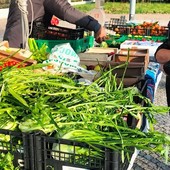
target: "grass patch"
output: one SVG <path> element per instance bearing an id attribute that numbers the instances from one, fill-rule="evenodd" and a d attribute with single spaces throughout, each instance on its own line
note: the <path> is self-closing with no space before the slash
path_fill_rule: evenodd
<path id="1" fill-rule="evenodd" d="M 136 3 L 136 14 L 166 14 L 170 14 L 170 3 Z M 106 2 L 104 5 L 104 9 L 105 13 L 110 14 L 129 14 L 130 7 L 130 3 L 126 3 L 112 2 Z M 91 3 L 91 4 L 78 5 L 74 6 L 81 11 L 86 12 L 86 13 L 95 8 L 95 3 Z"/>
<path id="2" fill-rule="evenodd" d="M 136 14 L 170 14 L 170 3 L 151 3 L 147 2 L 149 3 L 136 3 Z M 130 3 L 112 2 L 106 2 L 104 5 L 104 7 L 105 13 L 110 14 L 129 14 L 130 7 Z M 75 5 L 74 7 L 79 10 L 86 13 L 95 8 L 95 3 L 89 3 L 91 4 Z M 8 8 L 9 6 L 9 4 L 5 3 L 7 4 L 3 3 L 5 4 L 0 4 L 0 9 L 3 8 Z"/>
<path id="3" fill-rule="evenodd" d="M 0 4 L 0 9 L 7 8 L 9 8 L 9 4 Z"/>

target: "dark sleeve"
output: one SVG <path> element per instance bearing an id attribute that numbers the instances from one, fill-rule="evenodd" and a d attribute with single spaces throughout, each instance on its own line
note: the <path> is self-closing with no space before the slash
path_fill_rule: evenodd
<path id="1" fill-rule="evenodd" d="M 7 40 L 9 42 L 9 46 L 12 47 L 20 48 L 22 44 L 22 27 L 21 16 L 21 12 L 19 9 L 17 4 L 15 0 L 11 0 L 10 3 L 8 17 L 5 32 L 3 38 L 3 40 Z M 44 15 L 44 9 L 43 4 L 44 0 L 32 0 L 32 2 L 34 10 L 34 16 L 33 20 L 37 18 L 45 16 Z M 32 16 L 31 6 L 29 0 L 28 2 L 28 21 L 31 22 Z"/>
<path id="2" fill-rule="evenodd" d="M 161 49 L 170 49 L 170 40 L 168 39 L 162 43 L 157 49 L 154 55 L 155 61 L 157 61 L 156 56 L 157 52 Z"/>
<path id="3" fill-rule="evenodd" d="M 18 8 L 17 3 L 13 0 L 12 0 L 10 4 L 9 9 L 8 17 L 5 31 L 4 35 L 3 40 L 7 40 L 9 43 L 10 47 L 19 47 L 17 48 L 21 47 L 22 39 L 21 18 L 21 13 L 19 9 Z"/>
<path id="4" fill-rule="evenodd" d="M 168 39 L 160 45 L 157 49 L 155 53 L 155 56 L 157 52 L 161 49 L 170 49 L 170 41 Z"/>
<path id="5" fill-rule="evenodd" d="M 45 0 L 44 3 L 44 8 L 47 13 L 51 13 L 51 15 L 54 15 L 59 18 L 70 23 L 74 24 L 78 26 L 80 26 L 88 30 L 96 32 L 100 29 L 101 25 L 99 24 L 97 20 L 96 20 L 90 16 L 82 12 L 81 12 L 70 5 L 67 1 L 68 0 Z"/>

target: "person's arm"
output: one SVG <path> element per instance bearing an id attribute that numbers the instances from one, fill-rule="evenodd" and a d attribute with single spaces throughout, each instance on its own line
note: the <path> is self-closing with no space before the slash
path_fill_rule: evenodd
<path id="1" fill-rule="evenodd" d="M 158 63 L 163 64 L 169 61 L 170 61 L 170 49 L 161 49 L 157 52 L 156 56 L 157 62 L 160 62 Z"/>
<path id="2" fill-rule="evenodd" d="M 94 31 L 96 40 L 98 42 L 100 42 L 105 38 L 106 34 L 104 27 L 101 26 L 97 20 L 90 16 L 78 10 L 73 7 L 65 0 L 45 0 L 44 3 L 44 8 L 47 13 L 51 13 L 51 15 L 54 15 L 61 19 L 70 23 L 75 24 L 88 30 L 93 31 Z"/>
<path id="3" fill-rule="evenodd" d="M 166 40 L 168 41 L 166 41 L 158 47 L 157 51 L 156 49 L 155 57 L 158 63 L 163 64 L 168 63 L 166 62 L 170 61 L 170 41 Z"/>

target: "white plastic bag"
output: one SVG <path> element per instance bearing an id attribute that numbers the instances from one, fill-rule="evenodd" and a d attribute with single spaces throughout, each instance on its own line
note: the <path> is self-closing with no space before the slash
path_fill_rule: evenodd
<path id="1" fill-rule="evenodd" d="M 88 77 L 89 80 L 92 80 L 94 76 L 94 73 L 83 68 L 79 66 L 80 62 L 80 58 L 79 57 L 76 53 L 72 48 L 70 44 L 69 43 L 66 43 L 57 45 L 53 48 L 52 48 L 50 56 L 49 54 L 49 59 L 44 61 L 45 64 L 49 63 L 51 64 L 50 68 L 49 66 L 44 67 L 44 71 L 45 70 L 52 72 L 62 72 L 60 73 L 69 72 L 74 72 L 84 77 Z"/>

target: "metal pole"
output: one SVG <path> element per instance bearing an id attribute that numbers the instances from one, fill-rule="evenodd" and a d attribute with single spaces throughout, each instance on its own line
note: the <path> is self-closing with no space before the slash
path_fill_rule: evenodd
<path id="1" fill-rule="evenodd" d="M 95 3 L 95 8 L 98 9 L 103 9 L 103 8 L 105 1 L 106 0 L 96 0 Z"/>
<path id="2" fill-rule="evenodd" d="M 130 21 L 134 20 L 135 16 L 136 2 L 136 0 L 130 0 L 130 10 L 129 19 Z"/>

